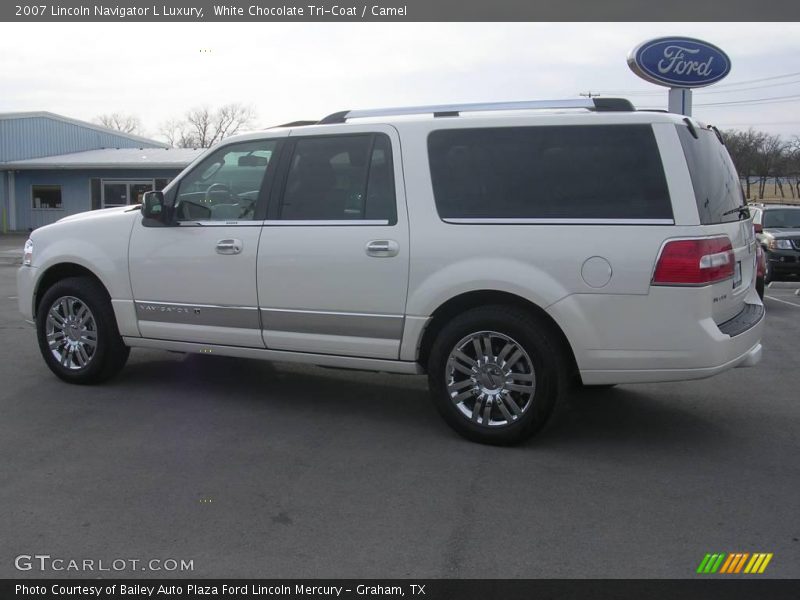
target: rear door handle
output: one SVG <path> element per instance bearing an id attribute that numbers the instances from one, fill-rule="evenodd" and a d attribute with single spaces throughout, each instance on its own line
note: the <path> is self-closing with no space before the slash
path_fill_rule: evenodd
<path id="1" fill-rule="evenodd" d="M 373 257 L 391 257 L 396 256 L 399 252 L 399 246 L 397 242 L 393 240 L 372 240 L 366 244 L 365 250 L 367 255 Z"/>
<path id="2" fill-rule="evenodd" d="M 218 241 L 216 245 L 216 252 L 219 254 L 230 255 L 241 254 L 243 243 L 238 239 L 224 239 Z"/>

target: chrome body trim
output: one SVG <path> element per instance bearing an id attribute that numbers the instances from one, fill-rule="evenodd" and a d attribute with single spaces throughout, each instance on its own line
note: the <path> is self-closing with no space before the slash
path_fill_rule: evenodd
<path id="1" fill-rule="evenodd" d="M 260 227 L 263 225 L 263 221 L 257 220 L 249 220 L 217 221 L 198 221 L 186 220 L 184 221 L 176 221 L 176 225 L 180 227 Z"/>
<path id="2" fill-rule="evenodd" d="M 345 219 L 339 220 L 267 220 L 263 221 L 263 226 L 355 226 L 389 226 L 389 220 L 371 220 L 355 219 L 349 220 Z"/>
<path id="3" fill-rule="evenodd" d="M 286 351 L 207 344 L 192 343 L 149 338 L 123 337 L 124 343 L 131 347 L 135 347 L 167 350 L 179 352 L 248 358 L 263 360 L 309 364 L 339 368 L 345 368 L 403 374 L 424 374 L 423 368 L 417 362 L 381 359 L 376 359 Z"/>
<path id="4" fill-rule="evenodd" d="M 264 331 L 281 331 L 322 335 L 331 335 L 399 340 L 402 336 L 404 320 L 403 315 L 394 315 L 279 309 L 270 309 L 262 308 L 260 312 Z"/>
<path id="5" fill-rule="evenodd" d="M 295 226 L 390 226 L 389 220 L 344 219 L 337 220 L 333 219 L 321 220 L 291 220 L 269 219 L 271 220 L 229 221 L 194 221 L 190 220 L 182 221 L 177 221 L 176 225 L 180 227 L 252 227 Z"/>
<path id="6" fill-rule="evenodd" d="M 253 307 L 227 306 L 196 304 L 187 304 L 167 302 L 158 302 L 138 300 L 134 302 L 138 321 L 162 322 L 202 326 L 209 326 L 252 329 L 259 329 L 261 325 L 257 308 Z"/>
<path id="7" fill-rule="evenodd" d="M 533 224 L 556 225 L 560 224 L 571 225 L 674 225 L 674 219 L 596 219 L 574 218 L 443 218 L 443 222 L 454 224 L 463 224 L 518 225 Z"/>

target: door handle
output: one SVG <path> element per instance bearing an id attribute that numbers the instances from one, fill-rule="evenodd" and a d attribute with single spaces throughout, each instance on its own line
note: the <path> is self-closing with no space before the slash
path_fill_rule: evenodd
<path id="1" fill-rule="evenodd" d="M 393 240 L 372 240 L 366 244 L 365 251 L 368 256 L 377 257 L 391 257 L 396 256 L 399 252 L 399 246 L 397 242 Z"/>
<path id="2" fill-rule="evenodd" d="M 224 239 L 218 241 L 216 245 L 216 251 L 218 254 L 231 255 L 240 254 L 242 251 L 242 244 L 241 240 L 235 239 Z"/>

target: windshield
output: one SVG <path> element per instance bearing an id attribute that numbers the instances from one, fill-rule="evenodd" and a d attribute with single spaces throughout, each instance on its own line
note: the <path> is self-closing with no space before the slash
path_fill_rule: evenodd
<path id="1" fill-rule="evenodd" d="M 763 214 L 763 228 L 800 228 L 800 209 L 772 209 L 770 210 L 765 210 Z"/>

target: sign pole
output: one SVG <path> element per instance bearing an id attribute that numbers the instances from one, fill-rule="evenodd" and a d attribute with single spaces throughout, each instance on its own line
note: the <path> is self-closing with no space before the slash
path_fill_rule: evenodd
<path id="1" fill-rule="evenodd" d="M 682 114 L 690 117 L 692 113 L 692 90 L 688 88 L 677 88 L 673 87 L 669 89 L 668 98 L 668 109 L 670 113 Z"/>

